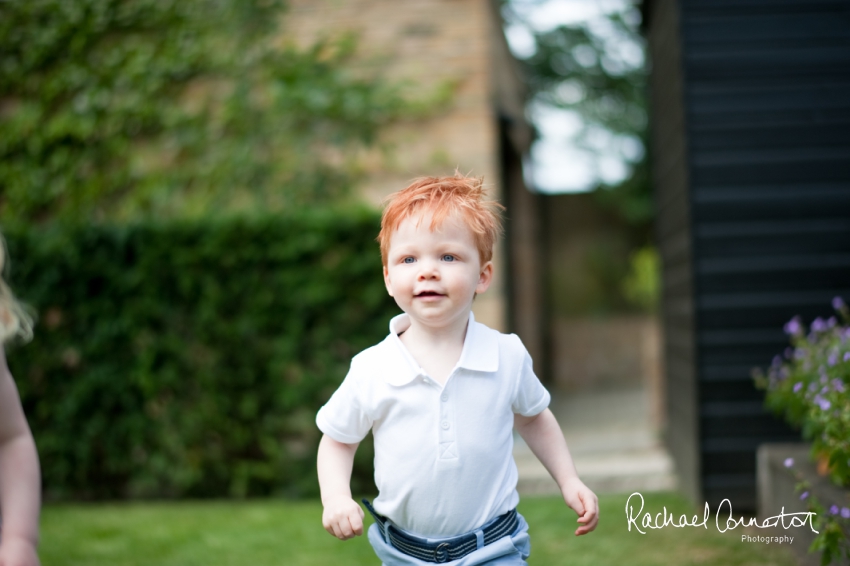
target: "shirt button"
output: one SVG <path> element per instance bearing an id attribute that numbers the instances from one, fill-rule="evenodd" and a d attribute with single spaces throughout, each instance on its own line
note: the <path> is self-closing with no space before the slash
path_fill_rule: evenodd
<path id="1" fill-rule="evenodd" d="M 445 430 L 449 429 L 450 425 L 451 424 L 447 421 L 442 421 L 441 426 L 441 427 Z"/>
<path id="2" fill-rule="evenodd" d="M 446 401 L 448 400 L 448 396 L 447 393 L 443 393 L 440 398 L 441 398 L 441 400 L 445 402 Z"/>

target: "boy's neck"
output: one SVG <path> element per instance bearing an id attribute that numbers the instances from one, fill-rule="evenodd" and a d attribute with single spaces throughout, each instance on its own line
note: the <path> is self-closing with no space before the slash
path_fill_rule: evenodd
<path id="1" fill-rule="evenodd" d="M 465 316 L 457 318 L 445 326 L 435 327 L 429 326 L 410 318 L 410 327 L 401 334 L 399 338 L 417 362 L 428 374 L 432 378 L 444 385 L 459 360 L 462 352 L 469 319 L 468 311 Z"/>

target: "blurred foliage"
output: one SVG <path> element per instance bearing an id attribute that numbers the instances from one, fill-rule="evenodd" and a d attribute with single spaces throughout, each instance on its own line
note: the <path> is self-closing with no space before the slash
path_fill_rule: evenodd
<path id="1" fill-rule="evenodd" d="M 620 8 L 602 7 L 596 16 L 557 26 L 543 25 L 534 14 L 537 9 L 546 10 L 550 0 L 502 0 L 502 13 L 508 26 L 518 26 L 526 31 L 533 44 L 521 60 L 529 88 L 528 107 L 547 106 L 575 112 L 581 119 L 582 129 L 576 137 L 576 143 L 594 154 L 618 153 L 632 169 L 626 179 L 613 187 L 601 184 L 591 193 L 592 202 L 579 195 L 553 195 L 552 199 L 567 199 L 584 210 L 582 221 L 571 222 L 568 229 L 559 229 L 556 218 L 549 221 L 554 235 L 550 247 L 559 261 L 553 268 L 550 292 L 553 305 L 561 316 L 607 315 L 616 312 L 655 312 L 660 294 L 660 261 L 652 244 L 654 209 L 647 154 L 647 71 L 645 63 L 645 45 L 640 28 L 641 15 L 636 0 L 626 0 Z M 561 218 L 567 218 L 568 212 L 561 210 Z"/>
<path id="2" fill-rule="evenodd" d="M 202 497 L 317 494 L 315 462 L 319 433 L 314 421 L 316 412 L 344 378 L 352 355 L 385 337 L 387 320 L 398 311 L 382 285 L 380 257 L 374 239 L 380 220 L 375 212 L 349 208 L 343 211 L 309 211 L 270 217 L 112 227 L 98 226 L 7 231 L 8 248 L 14 263 L 10 283 L 22 299 L 39 311 L 39 324 L 33 342 L 9 351 L 8 360 L 39 448 L 46 498 Z M 354 492 L 373 492 L 371 443 L 365 440 L 355 460 Z"/>
<path id="3" fill-rule="evenodd" d="M 646 312 L 657 312 L 660 293 L 660 258 L 654 246 L 646 246 L 635 251 L 629 257 L 629 272 L 622 284 L 622 292 L 624 297 L 633 305 Z"/>
<path id="4" fill-rule="evenodd" d="M 643 132 L 646 125 L 645 96 L 646 73 L 643 65 L 636 66 L 626 60 L 619 52 L 625 42 L 643 46 L 634 18 L 626 19 L 623 13 L 614 12 L 607 15 L 606 36 L 595 30 L 585 21 L 559 26 L 547 31 L 534 33 L 536 52 L 524 61 L 530 88 L 538 101 L 557 107 L 577 110 L 588 123 L 601 126 L 616 133 L 638 135 Z"/>
<path id="5" fill-rule="evenodd" d="M 278 0 L 31 0 L 0 2 L 0 204 L 0 222 L 5 226 L 61 220 L 125 220 L 129 218 L 210 215 L 226 210 L 279 210 L 343 197 L 358 175 L 357 152 L 375 142 L 379 129 L 390 121 L 423 113 L 446 96 L 445 89 L 433 97 L 410 102 L 399 86 L 350 69 L 356 42 L 350 37 L 321 42 L 303 51 L 288 44 L 275 31 L 285 14 Z"/>
<path id="6" fill-rule="evenodd" d="M 630 176 L 618 185 L 611 187 L 600 187 L 592 193 L 601 207 L 615 212 L 629 228 L 637 245 L 645 245 L 653 240 L 653 223 L 655 212 L 648 160 L 645 156 L 633 166 Z M 646 142 L 644 135 L 644 147 Z"/>
<path id="7" fill-rule="evenodd" d="M 646 94 L 647 72 L 644 60 L 644 41 L 640 33 L 640 13 L 637 6 L 628 1 L 625 9 L 611 12 L 601 17 L 540 31 L 525 21 L 525 16 L 535 5 L 544 4 L 539 0 L 504 0 L 502 4 L 506 22 L 524 26 L 534 37 L 534 53 L 522 60 L 530 93 L 530 102 L 575 111 L 580 115 L 584 123 L 584 130 L 578 137 L 578 143 L 594 152 L 600 130 L 611 134 L 614 141 L 627 141 L 632 145 L 642 146 L 635 156 L 623 156 L 632 163 L 631 175 L 623 182 L 615 186 L 601 186 L 595 192 L 600 204 L 615 211 L 628 223 L 640 231 L 643 243 L 649 240 L 653 211 L 650 183 L 647 168 L 647 127 Z"/>
<path id="8" fill-rule="evenodd" d="M 612 209 L 600 208 L 592 193 L 545 195 L 547 247 L 550 258 L 548 292 L 554 313 L 561 317 L 604 316 L 616 313 L 654 313 L 660 286 L 660 269 L 657 253 L 652 245 L 640 246 L 640 238 L 636 236 L 634 228 Z"/>
<path id="9" fill-rule="evenodd" d="M 632 310 L 621 292 L 621 282 L 626 275 L 626 265 L 627 249 L 622 241 L 617 238 L 600 237 L 584 243 L 580 250 L 573 250 L 574 256 L 568 257 L 568 261 L 553 268 L 551 273 L 552 287 L 550 291 L 555 312 L 559 315 L 567 317 L 590 315 L 599 316 Z"/>
<path id="10" fill-rule="evenodd" d="M 603 316 L 615 313 L 656 313 L 660 296 L 660 262 L 656 249 L 650 245 L 630 251 L 629 243 L 613 225 L 609 235 L 597 235 L 590 241 L 583 243 L 579 249 L 574 248 L 558 255 L 564 259 L 550 269 L 550 283 L 549 292 L 554 311 L 558 316 L 570 317 L 590 315 Z"/>

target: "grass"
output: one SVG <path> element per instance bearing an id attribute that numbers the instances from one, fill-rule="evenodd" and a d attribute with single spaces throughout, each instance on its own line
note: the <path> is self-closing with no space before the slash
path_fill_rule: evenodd
<path id="1" fill-rule="evenodd" d="M 378 563 L 365 536 L 344 542 L 332 538 L 321 527 L 321 504 L 317 501 L 260 500 L 243 502 L 222 501 L 200 502 L 47 505 L 43 511 L 40 553 L 44 566 L 124 566 L 147 565 L 178 566 L 281 565 L 290 566 L 373 565 Z M 628 531 L 624 510 L 627 495 L 603 495 L 600 499 L 602 520 L 594 534 L 575 538 L 575 515 L 557 498 L 525 498 L 519 508 L 530 524 L 532 547 L 530 566 L 640 565 L 701 565 L 794 566 L 794 561 L 788 549 L 774 544 L 741 543 L 742 528 L 721 534 L 714 527 L 712 515 L 708 529 L 668 527 L 643 534 Z M 694 511 L 679 494 L 645 494 L 645 511 L 658 512 L 664 507 L 677 514 Z"/>

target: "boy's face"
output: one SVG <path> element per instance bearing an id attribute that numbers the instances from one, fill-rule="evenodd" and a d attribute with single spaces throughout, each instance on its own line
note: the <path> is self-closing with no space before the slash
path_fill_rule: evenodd
<path id="1" fill-rule="evenodd" d="M 438 229 L 430 231 L 431 213 L 426 213 L 405 219 L 391 236 L 384 276 L 387 290 L 402 310 L 415 321 L 433 328 L 447 327 L 452 323 L 468 317 L 474 295 L 486 291 L 491 281 L 493 272 L 492 261 L 481 265 L 479 253 L 470 230 L 455 216 L 448 217 Z"/>

